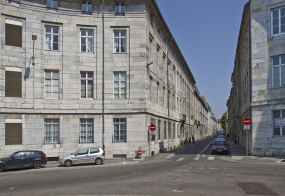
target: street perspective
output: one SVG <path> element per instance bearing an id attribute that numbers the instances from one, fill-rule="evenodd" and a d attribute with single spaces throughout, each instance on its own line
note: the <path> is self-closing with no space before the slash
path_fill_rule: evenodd
<path id="1" fill-rule="evenodd" d="M 194 196 L 285 196 L 285 0 L 85 0 L 0 0 L 0 196 L 171 196 L 175 195 Z"/>

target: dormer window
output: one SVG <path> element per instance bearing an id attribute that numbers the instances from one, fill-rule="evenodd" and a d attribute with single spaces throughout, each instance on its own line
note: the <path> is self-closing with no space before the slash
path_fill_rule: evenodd
<path id="1" fill-rule="evenodd" d="M 125 5 L 122 3 L 116 3 L 115 10 L 115 14 L 118 15 L 124 16 L 125 14 Z"/>
<path id="2" fill-rule="evenodd" d="M 58 8 L 58 0 L 46 0 L 46 8 L 48 9 L 57 10 Z"/>
<path id="3" fill-rule="evenodd" d="M 87 14 L 91 15 L 92 13 L 92 3 L 91 2 L 83 1 L 82 4 L 81 8 L 82 12 L 82 14 Z"/>

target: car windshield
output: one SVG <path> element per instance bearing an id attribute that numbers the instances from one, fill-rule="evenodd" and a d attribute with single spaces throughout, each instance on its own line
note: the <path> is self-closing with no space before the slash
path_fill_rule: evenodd
<path id="1" fill-rule="evenodd" d="M 15 155 L 17 152 L 15 152 L 11 154 L 6 157 L 9 158 Z"/>
<path id="2" fill-rule="evenodd" d="M 213 144 L 217 146 L 222 146 L 227 145 L 227 142 L 225 141 L 217 141 Z"/>

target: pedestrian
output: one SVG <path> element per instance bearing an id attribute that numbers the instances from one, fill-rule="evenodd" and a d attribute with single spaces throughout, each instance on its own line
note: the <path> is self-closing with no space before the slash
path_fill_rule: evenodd
<path id="1" fill-rule="evenodd" d="M 191 142 L 191 137 L 189 137 L 189 145 Z"/>
<path id="2" fill-rule="evenodd" d="M 235 144 L 237 144 L 237 135 L 235 133 L 234 138 Z"/>
<path id="3" fill-rule="evenodd" d="M 229 137 L 229 133 L 227 133 L 227 140 Z"/>
<path id="4" fill-rule="evenodd" d="M 193 135 L 192 134 L 192 139 L 193 145 L 195 143 L 195 139 Z"/>

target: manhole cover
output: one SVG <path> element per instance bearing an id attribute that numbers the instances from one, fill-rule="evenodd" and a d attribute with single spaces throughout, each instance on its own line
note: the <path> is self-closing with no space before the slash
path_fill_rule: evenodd
<path id="1" fill-rule="evenodd" d="M 241 187 L 246 194 L 251 195 L 279 195 L 277 194 L 273 191 L 267 188 L 267 187 L 260 183 L 241 182 L 236 183 Z"/>

